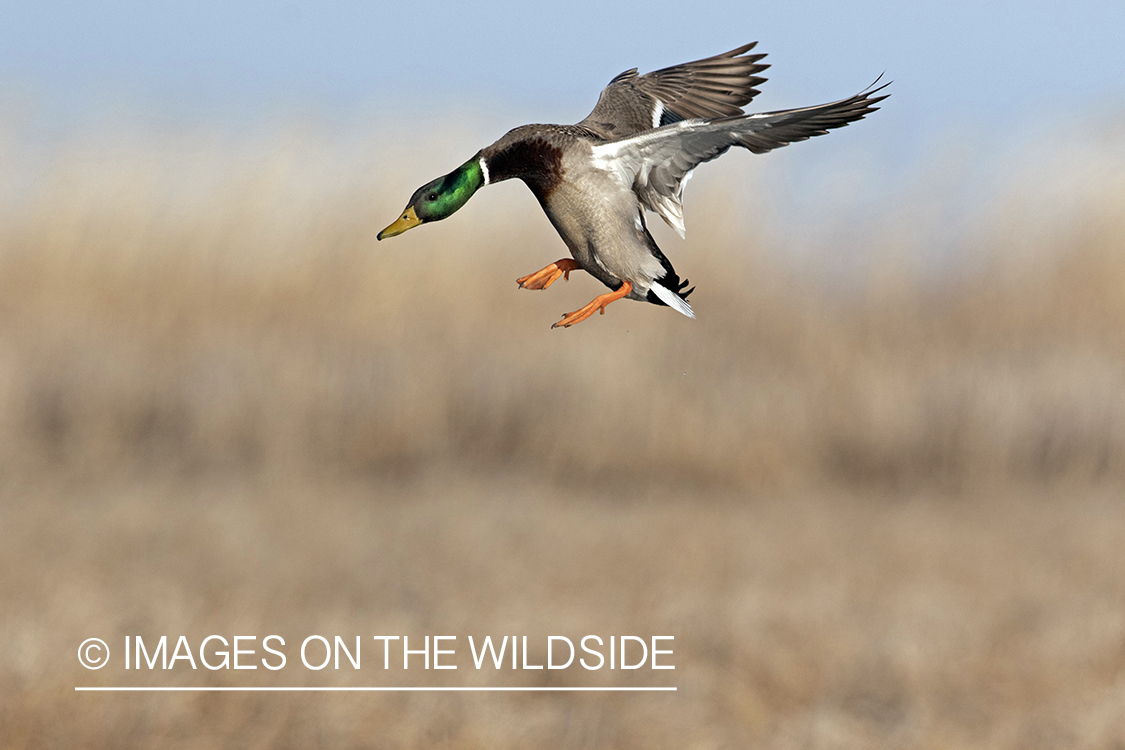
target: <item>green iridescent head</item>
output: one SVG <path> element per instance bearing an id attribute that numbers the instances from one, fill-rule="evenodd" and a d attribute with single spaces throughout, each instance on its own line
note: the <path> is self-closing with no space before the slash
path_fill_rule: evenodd
<path id="1" fill-rule="evenodd" d="M 454 171 L 419 188 L 412 196 L 408 205 L 397 220 L 378 234 L 377 239 L 395 236 L 423 223 L 441 220 L 451 215 L 464 205 L 468 200 L 485 182 L 485 177 L 478 154 Z"/>

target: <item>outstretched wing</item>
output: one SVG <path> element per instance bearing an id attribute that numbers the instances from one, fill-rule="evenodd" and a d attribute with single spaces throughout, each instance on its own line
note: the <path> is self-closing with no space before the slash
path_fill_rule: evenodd
<path id="1" fill-rule="evenodd" d="M 609 139 L 621 138 L 677 121 L 695 118 L 711 118 L 743 114 L 741 109 L 759 93 L 755 87 L 767 80 L 756 75 L 770 66 L 759 62 L 766 54 L 746 54 L 758 44 L 754 42 L 716 56 L 659 70 L 638 77 L 636 68 L 617 75 L 603 91 L 596 106 L 589 116 L 579 124 Z"/>
<path id="2" fill-rule="evenodd" d="M 595 164 L 615 175 L 624 185 L 633 189 L 645 207 L 657 213 L 683 237 L 684 233 L 682 198 L 683 189 L 695 167 L 720 156 L 733 146 L 741 146 L 755 153 L 762 153 L 842 127 L 878 109 L 875 105 L 888 96 L 876 96 L 888 83 L 840 101 L 811 107 L 731 117 L 686 120 L 595 146 L 593 152 Z"/>

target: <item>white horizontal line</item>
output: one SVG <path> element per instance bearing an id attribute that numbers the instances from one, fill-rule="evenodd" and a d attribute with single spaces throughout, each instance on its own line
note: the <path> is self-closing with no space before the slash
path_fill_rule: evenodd
<path id="1" fill-rule="evenodd" d="M 126 686 L 110 687 L 86 687 L 76 686 L 74 691 L 103 692 L 474 692 L 576 692 L 580 691 L 601 692 L 629 692 L 677 691 L 675 686 L 643 687 L 471 687 L 418 687 L 414 686 L 384 687 L 325 687 L 303 686 L 259 687 L 189 687 L 167 686 L 143 687 Z"/>

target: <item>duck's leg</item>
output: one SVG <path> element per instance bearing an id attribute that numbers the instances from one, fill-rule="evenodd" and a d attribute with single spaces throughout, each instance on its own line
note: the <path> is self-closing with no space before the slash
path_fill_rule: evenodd
<path id="1" fill-rule="evenodd" d="M 609 303 L 627 296 L 632 290 L 632 285 L 628 280 L 624 280 L 619 288 L 615 291 L 598 296 L 591 302 L 579 310 L 565 314 L 562 320 L 554 324 L 551 328 L 564 327 L 569 327 L 588 318 L 596 311 L 604 315 L 604 309 Z"/>
<path id="2" fill-rule="evenodd" d="M 560 277 L 564 277 L 568 282 L 570 271 L 581 270 L 581 266 L 575 260 L 568 258 L 563 258 L 532 274 L 517 279 L 517 284 L 522 288 L 534 290 L 546 289 Z"/>

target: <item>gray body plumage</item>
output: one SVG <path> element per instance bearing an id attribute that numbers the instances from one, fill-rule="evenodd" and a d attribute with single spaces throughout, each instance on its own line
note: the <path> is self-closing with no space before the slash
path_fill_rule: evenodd
<path id="1" fill-rule="evenodd" d="M 513 130 L 479 154 L 489 183 L 516 177 L 526 182 L 579 265 L 611 289 L 618 290 L 626 279 L 632 285 L 628 298 L 671 305 L 688 316 L 692 314 L 680 279 L 647 230 L 643 211 L 652 210 L 683 235 L 682 190 L 693 169 L 737 145 L 758 154 L 823 133 L 865 117 L 886 96 L 874 96 L 882 87 L 871 89 L 844 100 L 810 108 L 746 115 L 741 110 L 759 91 L 762 54 L 749 55 L 752 43 L 718 56 L 638 76 L 634 68 L 611 80 L 589 117 L 576 125 L 528 125 Z"/>

